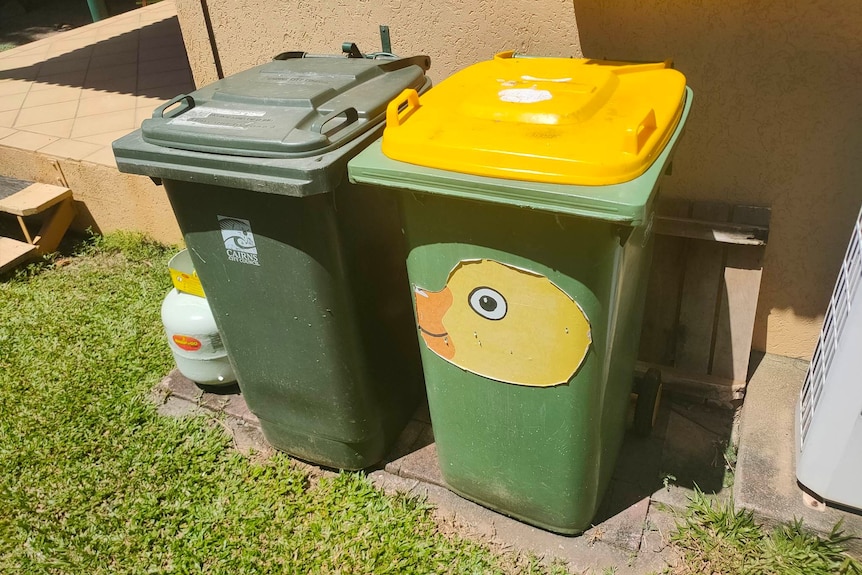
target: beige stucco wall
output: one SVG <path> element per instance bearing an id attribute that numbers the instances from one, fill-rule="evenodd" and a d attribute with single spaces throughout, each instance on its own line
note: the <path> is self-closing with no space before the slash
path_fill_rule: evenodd
<path id="1" fill-rule="evenodd" d="M 175 0 L 176 10 L 182 31 L 183 39 L 196 86 L 200 87 L 216 81 L 218 77 L 204 16 L 202 0 Z"/>
<path id="2" fill-rule="evenodd" d="M 182 236 L 163 187 L 155 185 L 149 178 L 121 173 L 109 166 L 50 156 L 36 152 L 5 147 L 0 147 L 0 174 L 10 177 L 64 186 L 72 189 L 77 215 L 71 227 L 82 231 L 88 229 L 104 233 L 116 230 L 140 230 L 162 243 L 174 244 L 182 241 Z"/>
<path id="3" fill-rule="evenodd" d="M 747 0 L 575 0 L 582 48 L 586 56 L 644 60 L 673 58 L 695 92 L 694 108 L 665 190 L 671 196 L 772 206 L 772 224 L 765 262 L 754 347 L 782 355 L 806 358 L 812 353 L 855 217 L 862 202 L 862 4 L 856 0 L 766 0 L 755 2 Z"/>
<path id="4" fill-rule="evenodd" d="M 783 356 L 810 357 L 862 193 L 862 4 L 856 0 L 693 1 L 689 0 L 573 0 L 538 0 L 528 3 L 505 0 L 472 2 L 380 0 L 341 2 L 207 0 L 223 70 L 227 75 L 265 61 L 278 52 L 297 48 L 312 52 L 334 52 L 343 40 L 353 40 L 366 52 L 379 49 L 377 24 L 390 25 L 394 51 L 404 55 L 424 52 L 432 57 L 431 77 L 437 82 L 453 71 L 508 48 L 535 54 L 599 57 L 627 60 L 663 60 L 671 56 L 696 92 L 694 110 L 665 190 L 670 196 L 772 206 L 773 216 L 753 347 Z M 217 79 L 199 0 L 176 0 L 179 16 L 197 85 Z"/>
<path id="5" fill-rule="evenodd" d="M 526 3 L 520 0 L 360 0 L 348 2 L 289 0 L 275 2 L 264 0 L 207 0 L 219 56 L 226 76 L 268 60 L 282 51 L 299 50 L 315 53 L 339 52 L 342 41 L 354 41 L 365 52 L 380 51 L 379 24 L 389 25 L 393 51 L 401 55 L 428 54 L 432 59 L 431 79 L 437 82 L 459 68 L 492 56 L 496 52 L 511 49 L 548 55 L 581 56 L 573 5 L 570 0 L 532 0 Z M 201 8 L 201 0 L 176 0 L 179 19 L 196 83 L 200 86 L 216 78 Z"/>

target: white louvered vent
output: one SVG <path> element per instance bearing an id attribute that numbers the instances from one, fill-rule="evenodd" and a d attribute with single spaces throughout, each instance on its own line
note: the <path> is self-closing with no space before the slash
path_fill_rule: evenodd
<path id="1" fill-rule="evenodd" d="M 813 417 L 817 410 L 830 369 L 832 360 L 842 340 L 843 329 L 850 312 L 850 304 L 854 299 L 862 281 L 862 212 L 860 212 L 848 249 L 845 259 L 842 265 L 824 322 L 819 340 L 802 389 L 801 400 L 802 417 L 800 423 L 801 442 L 803 446 Z M 862 342 L 856 342 L 857 353 L 862 353 Z"/>
<path id="2" fill-rule="evenodd" d="M 862 431 L 862 212 L 860 212 L 852 232 L 847 252 L 841 267 L 827 311 L 819 339 L 801 391 L 797 411 L 797 476 L 800 482 L 823 498 L 862 508 Z"/>

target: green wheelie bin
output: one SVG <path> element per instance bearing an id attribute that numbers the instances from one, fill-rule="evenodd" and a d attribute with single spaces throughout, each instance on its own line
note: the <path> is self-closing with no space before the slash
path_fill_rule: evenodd
<path id="1" fill-rule="evenodd" d="M 455 73 L 423 96 L 407 90 L 390 104 L 384 138 L 355 157 L 347 166 L 351 181 L 390 189 L 400 200 L 409 253 L 407 261 L 433 428 L 442 475 L 452 490 L 483 505 L 548 530 L 573 535 L 588 528 L 609 481 L 624 434 L 651 256 L 653 208 L 660 183 L 689 112 L 692 97 L 682 74 L 662 64 L 631 64 L 560 58 L 518 58 L 506 53 Z"/>
<path id="2" fill-rule="evenodd" d="M 267 63 L 234 75 L 164 104 L 135 132 L 113 143 L 119 170 L 162 180 L 249 408 L 259 418 L 265 437 L 274 447 L 306 460 L 334 468 L 360 469 L 380 461 L 411 415 L 424 392 L 404 263 L 405 255 L 396 201 L 387 194 L 350 185 L 346 176 L 346 162 L 381 134 L 387 103 L 406 88 L 424 92 L 431 84 L 425 73 L 431 63 L 427 57 L 378 59 L 311 55 L 290 51 Z"/>

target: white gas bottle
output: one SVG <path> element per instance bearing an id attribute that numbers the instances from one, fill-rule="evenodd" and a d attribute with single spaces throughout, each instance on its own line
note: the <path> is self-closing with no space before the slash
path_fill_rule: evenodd
<path id="1" fill-rule="evenodd" d="M 173 288 L 165 298 L 161 311 L 162 320 L 171 350 L 179 371 L 187 378 L 201 385 L 215 386 L 232 384 L 236 379 L 206 298 L 181 292 Z"/>

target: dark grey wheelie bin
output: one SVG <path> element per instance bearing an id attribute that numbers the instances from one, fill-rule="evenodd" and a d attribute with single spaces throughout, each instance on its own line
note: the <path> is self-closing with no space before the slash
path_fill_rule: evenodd
<path id="1" fill-rule="evenodd" d="M 423 393 L 424 386 L 414 331 L 400 224 L 394 196 L 347 183 L 346 162 L 381 134 L 387 103 L 407 87 L 423 91 L 431 85 L 425 74 L 431 61 L 425 56 L 400 59 L 368 59 L 287 53 L 277 59 L 176 98 L 161 107 L 137 131 L 113 143 L 119 170 L 161 179 L 208 298 L 248 406 L 260 420 L 265 437 L 275 447 L 303 459 L 334 468 L 359 469 L 379 462 L 410 416 Z"/>

